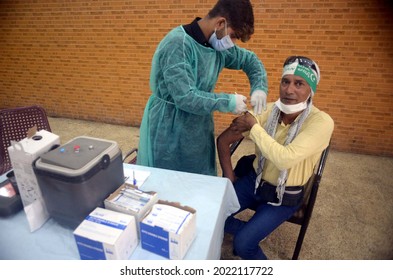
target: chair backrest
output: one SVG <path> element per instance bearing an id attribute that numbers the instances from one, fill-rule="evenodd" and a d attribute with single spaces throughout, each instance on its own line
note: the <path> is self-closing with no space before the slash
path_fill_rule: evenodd
<path id="1" fill-rule="evenodd" d="M 11 144 L 11 141 L 19 141 L 26 138 L 28 130 L 36 125 L 38 131 L 43 129 L 51 132 L 51 130 L 45 110 L 41 106 L 33 105 L 35 106 L 22 107 L 0 110 L 0 175 L 8 171 L 12 168 L 8 152 L 8 148 Z"/>
<path id="2" fill-rule="evenodd" d="M 123 162 L 131 164 L 136 164 L 137 158 L 137 154 L 138 150 L 137 148 L 133 148 L 125 154 L 123 158 Z M 132 155 L 135 154 L 129 161 L 128 158 Z"/>
<path id="3" fill-rule="evenodd" d="M 299 256 L 303 241 L 311 218 L 316 200 L 319 187 L 326 162 L 330 148 L 330 144 L 322 153 L 318 164 L 315 169 L 313 174 L 305 186 L 305 194 L 304 198 L 303 203 L 299 210 L 290 218 L 287 221 L 301 226 L 292 259 L 297 260 Z"/>
<path id="4" fill-rule="evenodd" d="M 234 155 L 233 154 L 241 143 L 243 141 L 244 137 L 235 142 L 231 144 L 230 149 L 230 155 Z"/>
<path id="5" fill-rule="evenodd" d="M 307 219 L 307 224 L 310 219 L 314 206 L 323 172 L 326 162 L 329 151 L 330 145 L 322 152 L 319 162 L 316 167 L 313 174 L 305 185 L 305 191 L 302 205 L 300 208 L 288 221 L 299 225 L 303 224 L 305 219 Z"/>

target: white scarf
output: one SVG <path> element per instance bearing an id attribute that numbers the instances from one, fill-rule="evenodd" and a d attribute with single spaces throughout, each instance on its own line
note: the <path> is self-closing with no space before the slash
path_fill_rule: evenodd
<path id="1" fill-rule="evenodd" d="M 287 137 L 284 143 L 284 147 L 285 146 L 292 142 L 294 138 L 298 135 L 301 127 L 308 116 L 311 110 L 312 106 L 312 98 L 310 98 L 308 104 L 306 108 L 296 119 L 290 126 Z M 274 105 L 271 113 L 268 118 L 265 128 L 266 131 L 273 139 L 275 134 L 281 112 L 279 108 L 275 105 Z M 269 202 L 268 203 L 274 206 L 280 206 L 284 195 L 286 183 L 288 175 L 288 170 L 281 170 L 277 181 L 277 185 L 276 190 L 278 201 L 277 203 Z M 258 165 L 256 182 L 255 183 L 255 188 L 257 189 L 261 181 L 262 174 L 263 168 L 265 161 L 265 157 L 261 154 Z"/>

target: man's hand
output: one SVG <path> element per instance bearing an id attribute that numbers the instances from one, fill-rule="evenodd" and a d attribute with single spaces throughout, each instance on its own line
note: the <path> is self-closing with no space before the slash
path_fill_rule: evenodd
<path id="1" fill-rule="evenodd" d="M 251 130 L 251 129 L 255 123 L 256 125 L 257 121 L 256 118 L 251 114 L 247 112 L 246 113 L 238 117 L 233 120 L 230 126 L 230 129 L 238 133 L 242 133 Z"/>

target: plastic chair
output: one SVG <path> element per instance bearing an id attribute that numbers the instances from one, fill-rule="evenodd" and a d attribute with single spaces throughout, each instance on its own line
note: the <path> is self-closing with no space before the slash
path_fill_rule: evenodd
<path id="1" fill-rule="evenodd" d="M 290 218 L 286 221 L 295 224 L 300 225 L 300 228 L 294 252 L 291 260 L 297 260 L 299 256 L 305 236 L 312 214 L 316 200 L 319 187 L 324 169 L 330 148 L 330 144 L 322 153 L 319 162 L 316 166 L 313 174 L 305 185 L 305 191 L 302 205 L 296 213 Z M 238 141 L 232 144 L 230 148 L 231 154 L 232 155 L 243 140 L 243 138 Z"/>
<path id="2" fill-rule="evenodd" d="M 293 260 L 297 260 L 299 256 L 300 252 L 304 239 L 312 214 L 316 200 L 319 187 L 322 177 L 323 171 L 325 166 L 329 151 L 330 145 L 322 152 L 319 163 L 314 171 L 314 174 L 310 178 L 305 187 L 305 191 L 303 203 L 299 210 L 287 221 L 301 226 L 292 258 Z"/>
<path id="3" fill-rule="evenodd" d="M 134 148 L 132 149 L 126 153 L 124 157 L 123 158 L 123 162 L 125 162 L 131 164 L 136 164 L 137 159 L 137 155 L 136 155 L 130 159 L 130 160 L 127 161 L 127 157 L 128 158 L 135 153 L 136 154 L 137 154 L 138 149 L 136 148 Z"/>
<path id="4" fill-rule="evenodd" d="M 8 152 L 8 148 L 11 144 L 11 141 L 19 141 L 26 138 L 28 130 L 36 125 L 38 131 L 43 129 L 51 132 L 51 130 L 45 110 L 41 106 L 33 105 L 35 106 L 22 107 L 0 110 L 0 175 L 12 169 L 12 167 Z"/>

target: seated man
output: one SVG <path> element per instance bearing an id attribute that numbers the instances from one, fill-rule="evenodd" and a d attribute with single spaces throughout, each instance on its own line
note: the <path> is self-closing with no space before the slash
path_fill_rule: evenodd
<path id="1" fill-rule="evenodd" d="M 250 207 L 256 211 L 247 223 L 235 218 L 236 213 L 228 218 L 225 225 L 225 231 L 234 235 L 233 244 L 235 253 L 244 259 L 268 259 L 258 244 L 261 241 L 295 213 L 301 204 L 303 195 L 303 186 L 311 176 L 323 150 L 328 146 L 334 127 L 334 122 L 330 116 L 312 105 L 312 99 L 315 93 L 320 78 L 319 67 L 313 60 L 305 57 L 291 56 L 285 60 L 280 87 L 280 97 L 275 103 L 269 103 L 266 110 L 260 116 L 249 112 L 233 120 L 232 124 L 217 138 L 218 153 L 223 175 L 233 181 L 240 205 L 239 212 Z M 249 164 L 248 171 L 238 178 L 232 168 L 229 145 L 240 139 L 245 135 L 255 143 L 256 157 L 253 164 Z M 248 166 L 242 166 L 243 171 Z"/>

